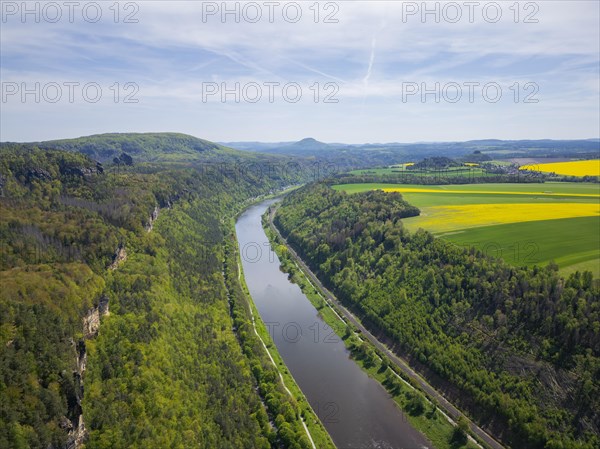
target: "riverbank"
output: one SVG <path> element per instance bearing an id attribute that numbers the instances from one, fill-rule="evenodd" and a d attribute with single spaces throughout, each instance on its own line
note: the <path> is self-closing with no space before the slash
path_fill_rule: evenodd
<path id="1" fill-rule="evenodd" d="M 296 262 L 287 245 L 273 228 L 272 215 L 268 210 L 263 217 L 263 227 L 272 247 L 281 261 L 283 271 L 287 272 L 291 281 L 297 284 L 325 321 L 341 339 L 351 352 L 356 363 L 367 373 L 385 387 L 412 426 L 423 433 L 437 449 L 451 449 L 464 448 L 468 449 L 489 448 L 486 444 L 476 440 L 468 432 L 469 425 L 467 421 L 460 419 L 456 422 L 440 409 L 437 401 L 418 388 L 414 381 L 395 366 L 386 355 L 371 344 L 368 339 L 362 337 L 359 329 L 342 316 L 345 315 L 336 309 L 336 305 L 331 303 L 310 280 L 306 273 Z"/>
<path id="2" fill-rule="evenodd" d="M 283 361 L 337 447 L 384 449 L 413 448 L 425 449 L 433 447 L 422 433 L 413 428 L 382 385 L 360 368 L 351 358 L 346 346 L 329 328 L 316 309 L 297 285 L 289 281 L 288 276 L 280 270 L 280 263 L 275 253 L 270 250 L 270 245 L 261 223 L 261 216 L 273 201 L 265 201 L 259 205 L 251 207 L 236 222 L 236 231 L 247 288 L 266 328 Z M 244 333 L 253 335 L 253 329 L 247 328 Z"/>
<path id="3" fill-rule="evenodd" d="M 247 321 L 251 323 L 252 329 L 259 341 L 269 361 L 279 374 L 280 383 L 297 409 L 297 415 L 301 421 L 312 449 L 337 449 L 324 426 L 290 373 L 272 340 L 267 329 L 256 308 L 246 284 L 241 262 L 239 247 L 235 230 L 235 224 L 238 217 L 249 207 L 268 198 L 264 197 L 259 199 L 255 199 L 245 208 L 231 218 L 227 224 L 233 239 L 227 243 L 231 246 L 225 252 L 229 280 L 228 284 L 237 284 L 242 293 L 243 302 L 241 309 L 244 313 Z M 245 330 L 238 329 L 237 332 L 245 332 Z"/>

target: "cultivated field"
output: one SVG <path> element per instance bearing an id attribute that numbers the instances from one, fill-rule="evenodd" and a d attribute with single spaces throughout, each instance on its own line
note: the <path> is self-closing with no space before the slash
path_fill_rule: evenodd
<path id="1" fill-rule="evenodd" d="M 406 168 L 415 164 L 413 163 L 408 163 L 404 164 L 399 164 L 384 168 L 379 168 L 355 170 L 349 173 L 359 175 L 374 175 L 379 176 L 388 175 L 405 176 L 409 175 L 423 177 L 472 177 L 493 176 L 476 164 L 466 164 L 460 167 L 451 167 L 447 169 L 408 169 Z"/>
<path id="2" fill-rule="evenodd" d="M 521 170 L 532 170 L 547 173 L 555 173 L 561 175 L 576 176 L 580 177 L 585 176 L 600 176 L 600 159 L 593 160 L 574 161 L 564 162 L 557 162 L 527 165 L 520 167 Z"/>
<path id="3" fill-rule="evenodd" d="M 564 273 L 585 269 L 592 271 L 596 277 L 600 277 L 600 185 L 588 183 L 545 183 L 541 184 L 483 184 L 432 186 L 385 184 L 351 184 L 334 186 L 334 188 L 352 193 L 375 189 L 401 192 L 407 201 L 421 209 L 421 216 L 403 220 L 405 224 L 411 230 L 423 228 L 447 240 L 462 246 L 473 246 L 515 265 L 544 265 L 553 259 Z"/>

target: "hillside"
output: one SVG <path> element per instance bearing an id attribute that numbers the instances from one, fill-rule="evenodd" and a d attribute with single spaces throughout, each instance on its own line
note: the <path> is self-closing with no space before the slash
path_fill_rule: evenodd
<path id="1" fill-rule="evenodd" d="M 82 153 L 93 159 L 103 163 L 110 162 L 123 153 L 129 154 L 136 162 L 169 162 L 204 160 L 217 160 L 221 157 L 236 155 L 236 151 L 212 142 L 184 134 L 174 133 L 109 133 L 70 139 L 58 140 L 21 144 L 29 148 L 51 149 Z M 5 141 L 0 148 L 12 144 Z"/>
<path id="2" fill-rule="evenodd" d="M 596 448 L 600 442 L 598 377 L 600 373 L 600 287 L 589 272 L 577 272 L 564 279 L 559 276 L 555 264 L 544 268 L 513 267 L 472 248 L 464 249 L 441 240 L 422 230 L 410 233 L 403 225 L 404 218 L 415 214 L 398 214 L 399 194 L 370 191 L 351 195 L 318 184 L 305 187 L 287 196 L 275 217 L 277 227 L 327 287 L 362 319 L 362 323 L 405 358 L 455 403 L 469 412 L 472 418 L 513 448 Z"/>
<path id="3" fill-rule="evenodd" d="M 139 164 L 124 168 L 110 164 L 101 165 L 81 153 L 39 149 L 29 145 L 3 144 L 0 155 L 0 447 L 13 448 L 115 447 L 148 448 L 183 447 L 262 448 L 310 448 L 298 411 L 303 397 L 291 398 L 280 383 L 278 373 L 257 337 L 249 331 L 252 320 L 238 278 L 230 218 L 256 197 L 299 181 L 287 174 L 249 171 L 242 176 L 225 169 L 217 181 L 196 168 Z M 70 149 L 87 148 L 106 157 L 126 149 L 134 158 L 158 160 L 173 155 L 173 145 L 163 149 L 160 142 L 173 142 L 172 135 L 120 135 L 116 137 L 96 136 L 69 141 Z M 236 164 L 252 164 L 258 159 L 208 143 L 195 149 L 200 155 L 225 153 Z M 182 136 L 177 156 L 192 150 L 195 140 Z M 327 435 L 317 428 L 314 434 L 325 448 L 331 447 Z M 101 141 L 115 142 L 104 151 Z"/>
<path id="4" fill-rule="evenodd" d="M 324 143 L 317 140 L 309 137 L 283 147 L 280 149 L 283 151 L 292 150 L 290 151 L 315 150 L 323 150 L 328 148 L 329 144 Z"/>

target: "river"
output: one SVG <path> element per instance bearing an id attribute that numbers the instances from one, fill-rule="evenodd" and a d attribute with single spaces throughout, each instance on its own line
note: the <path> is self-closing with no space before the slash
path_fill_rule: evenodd
<path id="1" fill-rule="evenodd" d="M 262 318 L 269 330 L 276 346 L 287 366 L 339 449 L 423 449 L 431 446 L 420 432 L 411 427 L 405 416 L 382 386 L 364 372 L 351 358 L 341 339 L 335 335 L 318 314 L 315 308 L 297 286 L 289 281 L 286 274 L 280 271 L 278 258 L 271 249 L 261 224 L 261 216 L 275 200 L 267 200 L 259 204 L 250 207 L 241 215 L 236 223 L 236 230 L 245 279 L 253 300 Z"/>

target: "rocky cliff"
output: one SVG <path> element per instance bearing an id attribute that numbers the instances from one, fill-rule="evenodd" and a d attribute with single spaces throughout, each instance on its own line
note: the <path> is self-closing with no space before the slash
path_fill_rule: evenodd
<path id="1" fill-rule="evenodd" d="M 84 392 L 84 375 L 87 363 L 87 354 L 85 341 L 96 337 L 100 326 L 101 318 L 109 315 L 109 298 L 103 295 L 96 306 L 90 309 L 82 319 L 83 338 L 76 343 L 72 342 L 76 352 L 76 369 L 73 373 L 75 387 L 75 400 L 69 411 L 73 419 L 64 418 L 61 425 L 68 433 L 68 437 L 66 445 L 66 449 L 79 449 L 85 442 L 87 438 L 87 431 L 85 426 L 81 404 Z"/>

